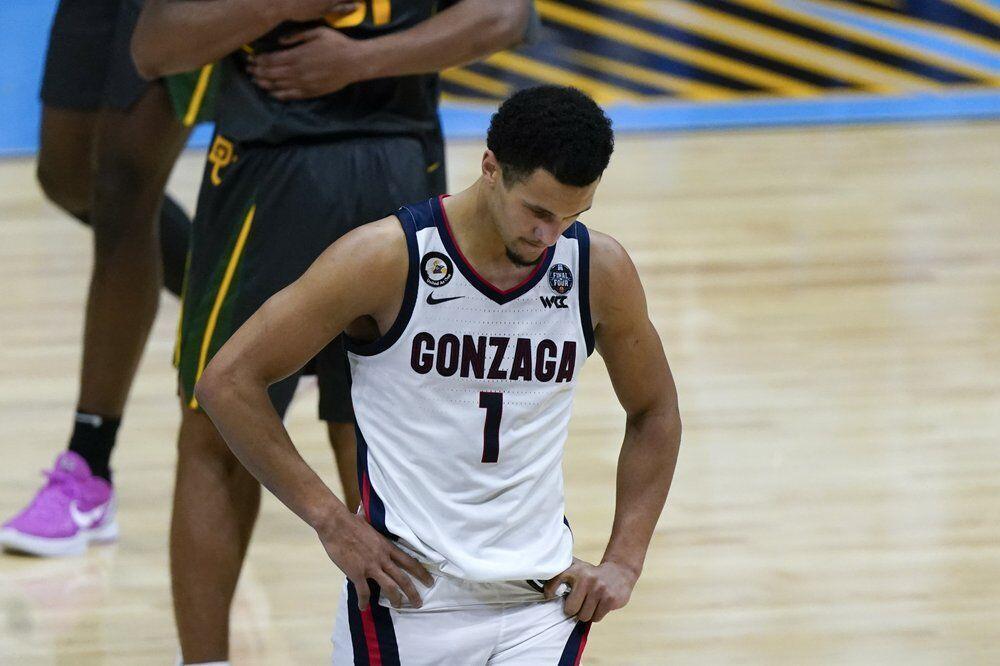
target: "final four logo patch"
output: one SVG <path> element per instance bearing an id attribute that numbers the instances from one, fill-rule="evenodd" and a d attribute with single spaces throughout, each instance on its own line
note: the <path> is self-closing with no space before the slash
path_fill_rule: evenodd
<path id="1" fill-rule="evenodd" d="M 573 286 L 573 275 L 569 268 L 563 264 L 559 263 L 552 266 L 548 273 L 548 281 L 552 290 L 558 294 L 563 295 L 569 292 Z"/>
<path id="2" fill-rule="evenodd" d="M 448 256 L 438 252 L 427 252 L 421 261 L 420 270 L 422 279 L 429 285 L 433 287 L 439 287 L 448 283 L 452 278 L 454 271 L 452 262 Z"/>

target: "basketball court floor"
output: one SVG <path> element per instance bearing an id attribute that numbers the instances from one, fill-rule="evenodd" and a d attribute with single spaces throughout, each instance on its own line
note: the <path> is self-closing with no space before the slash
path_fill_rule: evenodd
<path id="1" fill-rule="evenodd" d="M 1000 654 L 1000 123 L 973 122 L 623 135 L 593 209 L 583 221 L 618 238 L 631 253 L 645 282 L 650 308 L 678 382 L 685 434 L 673 489 L 630 606 L 593 627 L 584 664 L 998 664 Z M 178 304 L 165 295 L 121 432 L 114 462 L 121 503 L 122 541 L 77 558 L 47 561 L 0 555 L 0 664 L 170 665 L 176 653 L 166 549 L 178 410 L 170 361 Z M 90 259 L 89 232 L 44 202 L 35 183 L 31 158 L 0 162 L 0 494 L 3 518 L 26 502 L 67 437 L 76 391 L 83 309 Z M 233 663 L 249 665 L 329 664 L 329 640 L 342 577 L 307 527 L 267 495 L 233 613 Z M 576 532 L 578 557 L 599 560 L 613 512 L 615 461 L 625 422 L 597 355 L 583 373 L 566 453 L 567 512 Z M 288 419 L 290 431 L 310 462 L 334 485 L 335 469 L 315 412 L 315 388 L 304 385 Z M 449 144 L 451 184 L 457 189 L 474 179 L 482 146 L 476 141 Z M 170 188 L 193 208 L 202 156 L 191 151 L 180 160 Z"/>

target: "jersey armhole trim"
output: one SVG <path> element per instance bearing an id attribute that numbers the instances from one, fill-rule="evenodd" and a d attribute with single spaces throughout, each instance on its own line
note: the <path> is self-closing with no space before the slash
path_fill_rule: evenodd
<path id="1" fill-rule="evenodd" d="M 346 351 L 361 356 L 372 356 L 384 352 L 395 344 L 405 330 L 410 320 L 415 305 L 418 288 L 417 278 L 418 248 L 416 234 L 416 222 L 408 208 L 404 207 L 397 212 L 396 217 L 403 229 L 407 244 L 408 262 L 408 270 L 403 299 L 395 321 L 386 333 L 373 341 L 366 343 L 359 342 L 344 333 L 344 343 Z M 409 216 L 409 220 L 405 219 L 400 213 L 405 213 Z"/>
<path id="2" fill-rule="evenodd" d="M 586 345 L 588 358 L 595 351 L 595 338 L 592 322 L 590 302 L 590 239 L 589 232 L 584 224 L 578 221 L 575 223 L 579 257 L 580 289 L 579 300 L 580 318 Z"/>

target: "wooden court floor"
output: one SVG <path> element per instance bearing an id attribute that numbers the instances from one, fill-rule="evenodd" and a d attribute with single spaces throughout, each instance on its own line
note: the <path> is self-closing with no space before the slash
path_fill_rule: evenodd
<path id="1" fill-rule="evenodd" d="M 1000 664 L 1000 123 L 969 123 L 623 136 L 594 208 L 583 221 L 618 237 L 637 261 L 679 388 L 685 432 L 674 488 L 631 605 L 592 629 L 584 664 Z M 178 304 L 165 296 L 122 430 L 115 463 L 121 502 L 122 541 L 75 559 L 46 561 L 0 556 L 0 664 L 171 664 L 176 647 L 168 588 L 166 538 L 177 412 L 169 359 Z M 90 256 L 88 233 L 44 202 L 33 180 L 31 160 L 0 161 L 0 510 L 5 517 L 26 501 L 67 436 L 76 389 L 82 309 Z M 341 577 L 307 528 L 271 498 L 267 498 L 233 611 L 235 664 L 328 664 L 330 636 Z M 624 420 L 596 355 L 582 377 L 566 458 L 567 511 L 576 531 L 578 556 L 599 559 L 612 517 L 614 467 Z M 288 425 L 306 455 L 334 484 L 334 471 L 315 413 L 315 390 L 303 388 Z M 456 187 L 472 179 L 481 147 L 475 142 L 450 146 L 451 181 Z M 177 167 L 171 189 L 192 206 L 200 172 L 200 156 L 191 152 Z"/>

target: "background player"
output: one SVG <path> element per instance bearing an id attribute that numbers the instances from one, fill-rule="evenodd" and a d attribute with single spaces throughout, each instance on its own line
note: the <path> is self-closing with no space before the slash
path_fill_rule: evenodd
<path id="1" fill-rule="evenodd" d="M 126 401 L 158 304 L 161 283 L 176 295 L 180 293 L 191 223 L 176 202 L 163 196 L 164 185 L 189 132 L 175 116 L 163 81 L 147 82 L 138 75 L 129 55 L 129 42 L 140 11 L 140 0 L 61 0 L 52 26 L 41 93 L 43 108 L 37 178 L 48 199 L 94 230 L 94 260 L 87 302 L 77 414 L 67 451 L 60 454 L 46 484 L 28 505 L 0 529 L 0 546 L 37 555 L 62 555 L 83 552 L 89 540 L 107 540 L 117 536 L 116 502 L 109 462 Z"/>
<path id="2" fill-rule="evenodd" d="M 621 246 L 604 234 L 590 234 L 575 218 L 589 208 L 612 149 L 611 124 L 592 100 L 572 89 L 543 87 L 518 92 L 501 106 L 490 127 L 480 180 L 460 194 L 402 208 L 395 216 L 362 227 L 332 245 L 301 279 L 269 300 L 219 352 L 197 387 L 197 395 L 234 452 L 253 474 L 314 529 L 332 559 L 348 577 L 335 637 L 335 662 L 419 664 L 578 664 L 589 624 L 628 602 L 672 479 L 681 435 L 675 388 L 633 264 Z M 561 461 L 577 371 L 595 346 L 601 353 L 628 420 L 618 468 L 618 490 L 612 535 L 600 565 L 572 559 L 572 536 L 563 516 Z M 349 334 L 364 506 L 363 518 L 340 503 L 297 452 L 267 396 L 267 387 L 292 373 L 345 328 Z M 552 600 L 565 582 L 572 588 L 565 600 Z M 356 289 L 351 277 L 365 274 L 366 289 Z M 421 596 L 411 576 L 430 586 Z"/>
<path id="3" fill-rule="evenodd" d="M 357 4 L 295 0 L 233 2 L 222 0 L 151 0 L 145 7 L 132 47 L 142 72 L 160 76 L 222 58 L 216 136 L 205 171 L 193 233 L 192 250 L 177 357 L 183 407 L 171 542 L 172 581 L 182 651 L 187 662 L 224 659 L 228 651 L 228 620 L 230 604 L 259 504 L 259 484 L 239 465 L 199 406 L 192 388 L 216 350 L 269 297 L 299 277 L 328 245 L 359 222 L 381 218 L 406 201 L 419 200 L 444 190 L 443 146 L 437 112 L 438 70 L 471 60 L 520 41 L 529 23 L 530 5 L 527 0 L 501 3 L 480 0 L 440 3 L 429 0 L 376 0 Z M 355 442 L 346 362 L 336 341 L 314 360 L 320 388 L 320 417 L 328 421 L 348 502 L 356 506 L 358 499 L 353 471 Z M 283 414 L 295 389 L 297 374 L 271 388 L 276 412 Z"/>

